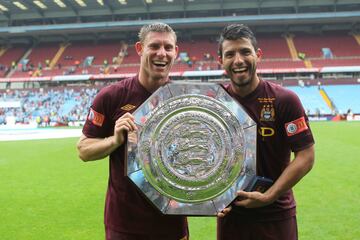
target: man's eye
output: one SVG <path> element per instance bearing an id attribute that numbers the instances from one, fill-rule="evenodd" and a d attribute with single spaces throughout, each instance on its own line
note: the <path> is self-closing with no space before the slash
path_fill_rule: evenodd
<path id="1" fill-rule="evenodd" d="M 157 45 L 150 45 L 149 48 L 154 49 L 158 49 L 160 47 Z"/>

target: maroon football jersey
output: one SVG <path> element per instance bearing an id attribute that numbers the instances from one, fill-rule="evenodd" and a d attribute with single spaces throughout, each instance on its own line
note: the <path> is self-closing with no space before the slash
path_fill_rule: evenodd
<path id="1" fill-rule="evenodd" d="M 116 231 L 141 234 L 169 234 L 174 236 L 174 239 L 179 239 L 186 235 L 187 227 L 186 218 L 178 216 L 167 216 L 163 214 L 149 203 L 142 194 L 125 174 L 124 170 L 126 151 L 125 146 L 123 145 L 110 154 L 109 161 L 109 174 L 108 188 L 106 197 L 105 216 L 105 225 L 109 228 Z M 89 138 L 104 138 L 113 135 L 113 131 L 116 120 L 121 116 L 127 112 L 134 112 L 151 94 L 139 82 L 138 76 L 123 80 L 115 84 L 106 87 L 99 92 L 94 101 L 91 107 L 82 133 Z"/>
<path id="2" fill-rule="evenodd" d="M 307 117 L 300 101 L 296 94 L 278 85 L 265 81 L 261 80 L 255 91 L 243 98 L 236 96 L 232 90 L 230 84 L 224 87 L 243 107 L 249 115 L 257 124 L 257 175 L 272 179 L 274 182 L 278 178 L 290 162 L 291 151 L 297 152 L 307 148 L 314 144 L 314 140 L 309 125 Z M 235 207 L 234 210 L 240 216 L 239 220 L 251 221 L 278 220 L 290 217 L 295 215 L 295 202 L 292 191 L 290 190 L 285 193 L 276 201 L 272 204 L 264 207 L 252 209 L 248 209 L 241 207 Z"/>

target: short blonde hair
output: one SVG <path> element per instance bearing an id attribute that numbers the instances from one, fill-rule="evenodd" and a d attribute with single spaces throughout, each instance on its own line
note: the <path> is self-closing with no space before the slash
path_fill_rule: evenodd
<path id="1" fill-rule="evenodd" d="M 159 22 L 155 22 L 147 25 L 144 25 L 138 33 L 139 41 L 143 44 L 145 40 L 147 35 L 151 32 L 170 33 L 174 36 L 175 42 L 175 43 L 177 42 L 177 38 L 176 34 L 172 28 L 168 25 L 164 23 Z"/>

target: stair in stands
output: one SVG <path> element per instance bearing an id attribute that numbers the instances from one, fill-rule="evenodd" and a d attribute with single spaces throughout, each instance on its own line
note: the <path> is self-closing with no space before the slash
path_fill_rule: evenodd
<path id="1" fill-rule="evenodd" d="M 70 44 L 71 43 L 63 43 L 59 45 L 61 46 L 60 47 L 59 49 L 53 58 L 50 63 L 50 67 L 51 71 L 57 63 L 60 58 L 61 57 L 63 53 Z"/>
<path id="2" fill-rule="evenodd" d="M 5 47 L 1 47 L 0 50 L 0 58 L 7 50 L 7 48 Z"/>
<path id="3" fill-rule="evenodd" d="M 333 111 L 334 111 L 336 107 L 334 105 L 328 95 L 322 87 L 321 89 L 319 89 L 320 94 L 326 103 L 329 108 Z"/>
<path id="4" fill-rule="evenodd" d="M 294 59 L 294 61 L 298 60 L 298 53 L 295 46 L 293 39 L 294 36 L 293 35 L 289 35 L 285 37 L 287 44 L 293 61 Z"/>

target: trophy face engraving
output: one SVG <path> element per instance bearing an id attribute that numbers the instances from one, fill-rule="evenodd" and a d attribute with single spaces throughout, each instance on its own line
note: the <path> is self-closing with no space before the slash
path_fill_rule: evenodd
<path id="1" fill-rule="evenodd" d="M 164 86 L 157 91 L 142 105 L 134 112 L 135 122 L 138 127 L 137 142 L 128 144 L 127 174 L 130 178 L 158 209 L 166 214 L 205 215 L 214 215 L 234 199 L 236 191 L 244 187 L 251 175 L 255 174 L 256 145 L 256 125 L 240 106 L 228 95 L 220 85 L 209 83 L 198 84 L 182 83 L 171 83 Z"/>

